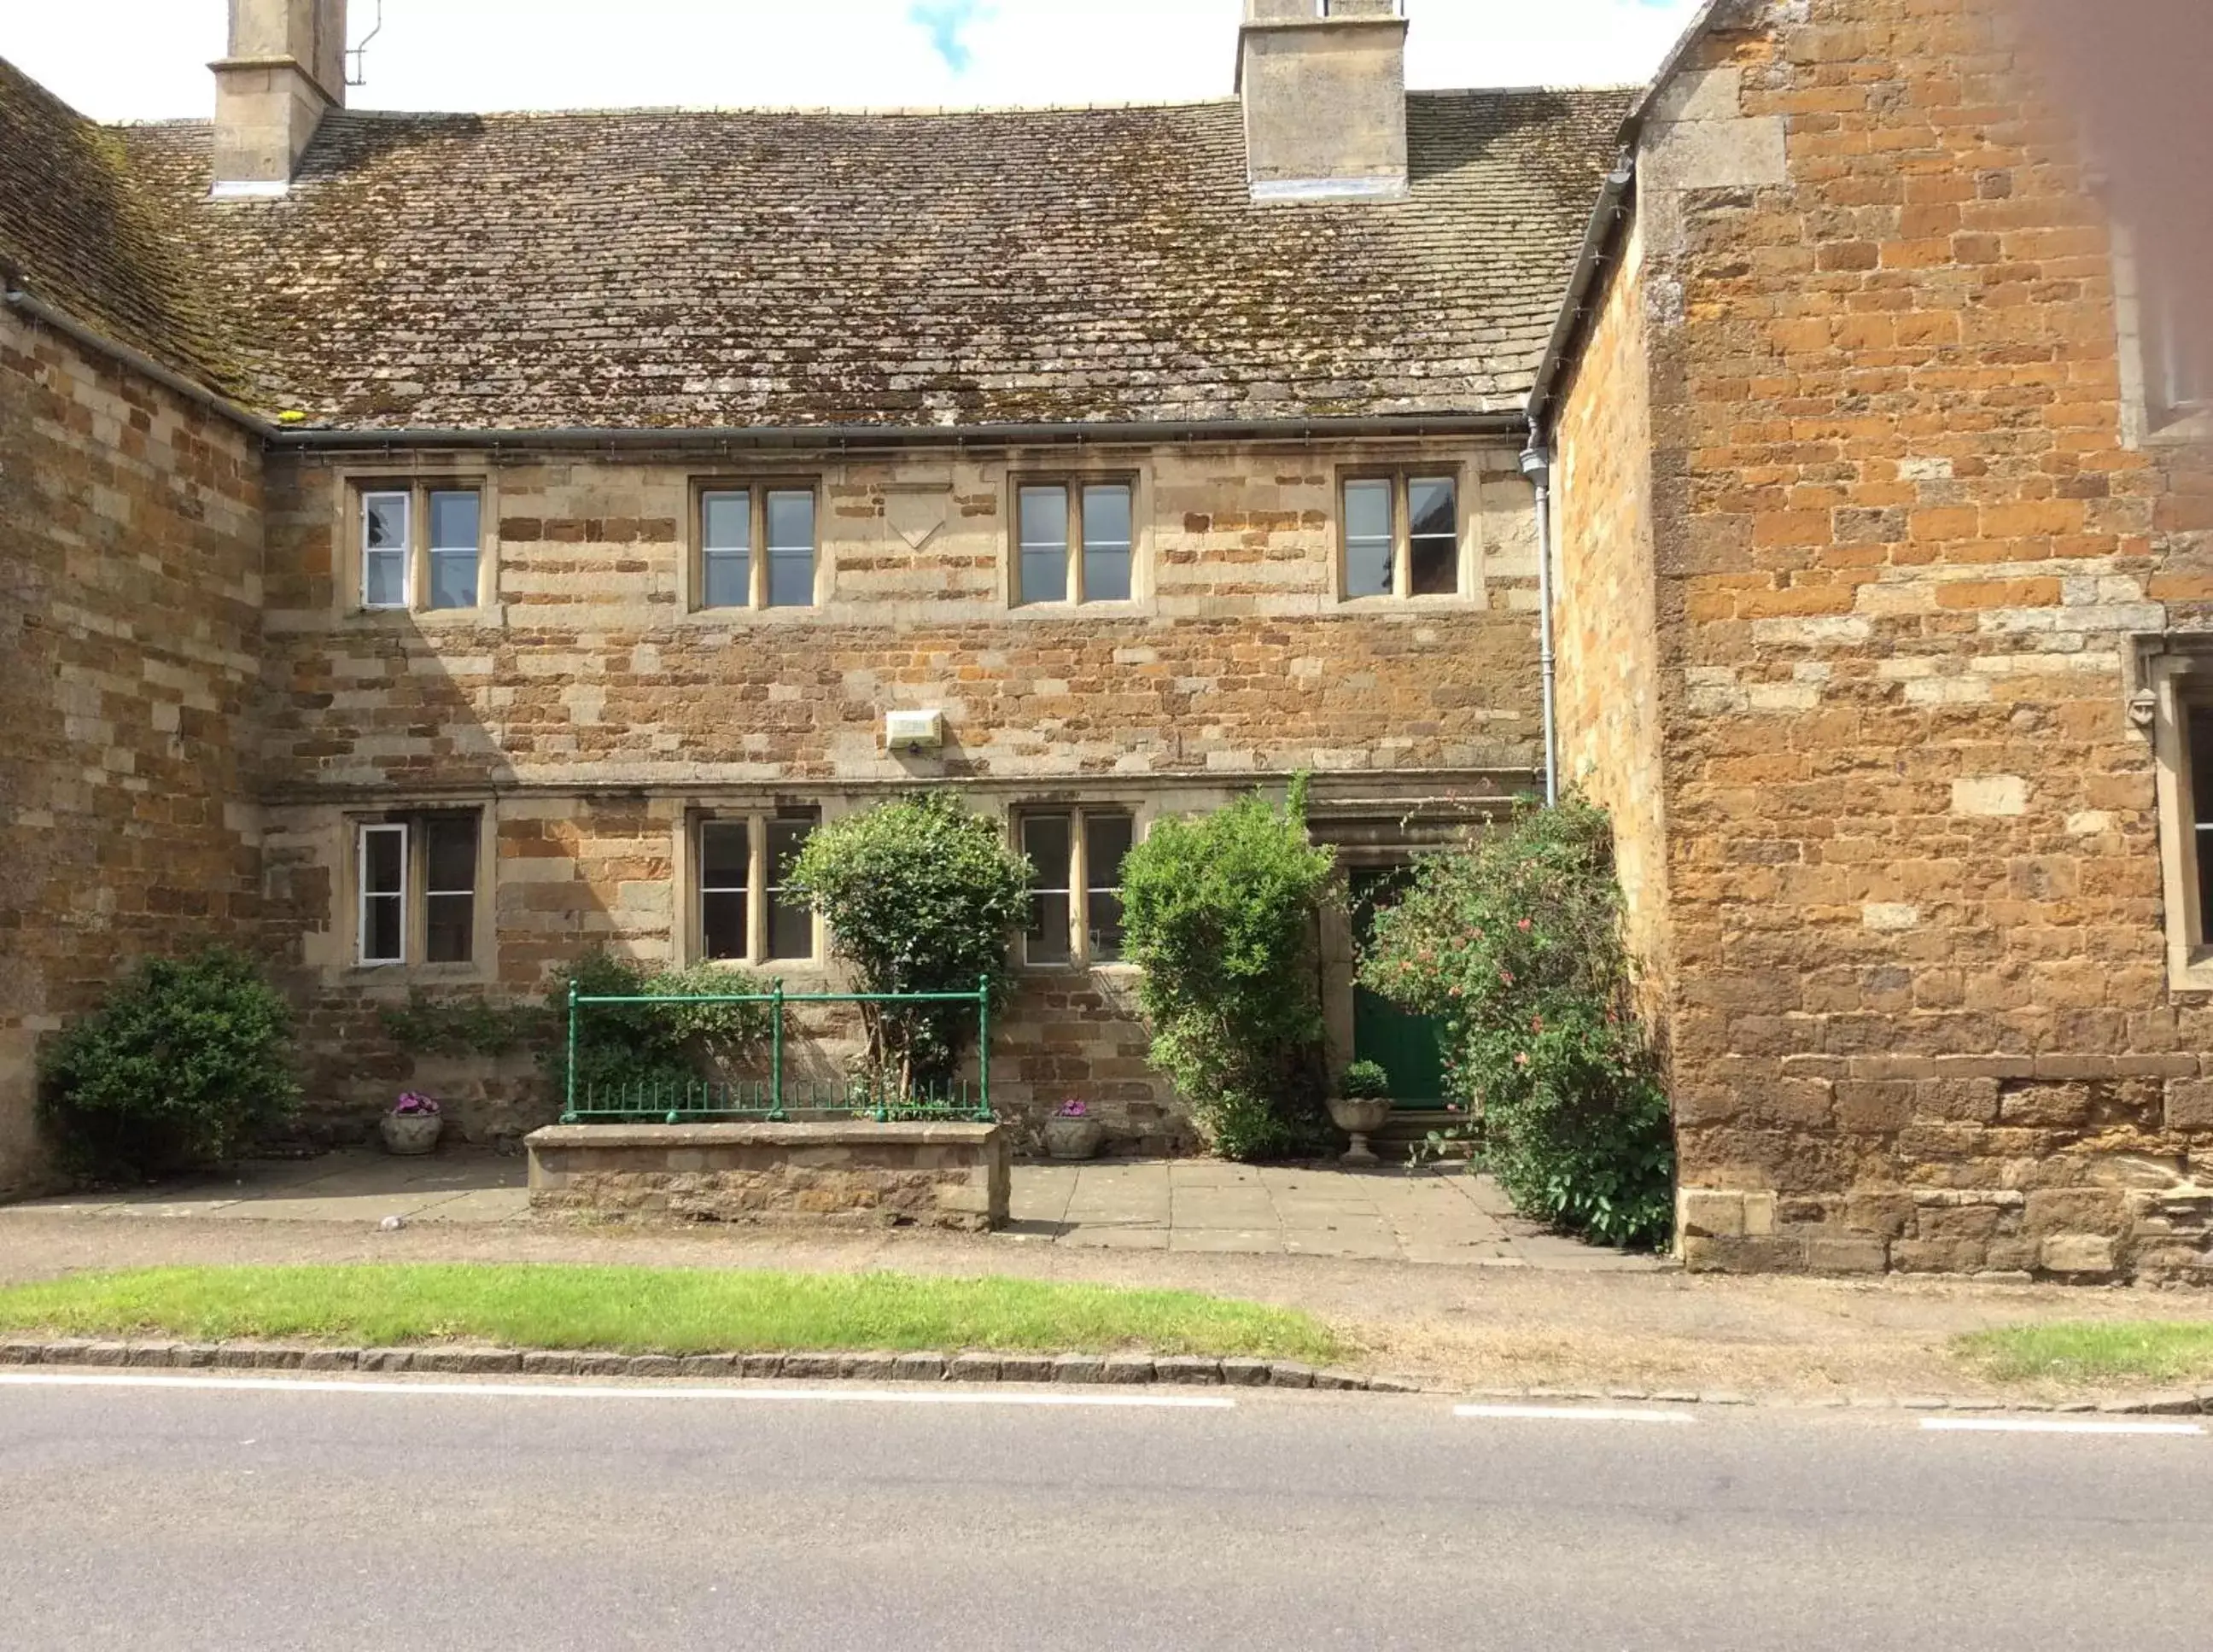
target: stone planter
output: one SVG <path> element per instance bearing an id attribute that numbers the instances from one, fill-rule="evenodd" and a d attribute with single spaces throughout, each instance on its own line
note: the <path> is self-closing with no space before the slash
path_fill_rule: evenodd
<path id="1" fill-rule="evenodd" d="M 1044 1125 L 1044 1140 L 1048 1155 L 1056 1161 L 1088 1161 L 1096 1155 L 1104 1139 L 1103 1124 L 1089 1117 L 1056 1117 L 1048 1118 Z"/>
<path id="2" fill-rule="evenodd" d="M 1378 1162 L 1377 1156 L 1368 1145 L 1368 1137 L 1387 1124 L 1393 1104 L 1388 1098 L 1331 1098 L 1326 1104 L 1333 1122 L 1350 1137 L 1350 1146 L 1341 1161 L 1349 1164 L 1373 1164 Z"/>
<path id="3" fill-rule="evenodd" d="M 380 1131 L 386 1150 L 393 1155 L 402 1156 L 421 1156 L 434 1152 L 439 1139 L 443 1121 L 441 1115 L 387 1113 L 380 1119 Z"/>

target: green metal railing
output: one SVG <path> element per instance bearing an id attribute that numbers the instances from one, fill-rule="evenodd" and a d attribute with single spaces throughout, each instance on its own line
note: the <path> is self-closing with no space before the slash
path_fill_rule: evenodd
<path id="1" fill-rule="evenodd" d="M 991 1121 L 991 982 L 987 977 L 973 992 L 902 994 L 788 994 L 779 978 L 767 993 L 692 996 L 594 996 L 580 994 L 574 981 L 569 984 L 564 1124 L 656 1119 L 671 1124 L 736 1121 L 788 1122 L 796 1115 L 838 1118 L 867 1117 L 880 1122 Z M 978 1079 L 921 1094 L 869 1081 L 791 1086 L 785 1073 L 786 1008 L 803 1005 L 893 1006 L 973 1005 L 978 1012 Z M 579 1018 L 593 1008 L 760 1004 L 771 1009 L 770 1077 L 764 1081 L 588 1084 L 578 1092 Z"/>

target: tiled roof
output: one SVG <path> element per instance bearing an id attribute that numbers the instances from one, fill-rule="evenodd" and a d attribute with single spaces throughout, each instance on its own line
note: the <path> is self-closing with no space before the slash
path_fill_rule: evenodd
<path id="1" fill-rule="evenodd" d="M 344 428 L 511 428 L 977 424 L 1234 419 L 1514 411 L 1530 387 L 1630 92 L 1416 93 L 1410 101 L 1411 198 L 1403 203 L 1255 207 L 1247 198 L 1238 104 L 936 113 L 643 112 L 470 116 L 333 113 L 282 201 L 209 201 L 205 123 L 115 128 L 134 179 L 164 202 L 251 372 L 253 405 Z"/>
<path id="2" fill-rule="evenodd" d="M 147 354 L 219 391 L 236 387 L 174 229 L 164 222 L 165 202 L 141 186 L 121 134 L 83 118 L 5 61 L 0 58 L 0 275 L 24 279 L 42 297 L 117 341 Z"/>

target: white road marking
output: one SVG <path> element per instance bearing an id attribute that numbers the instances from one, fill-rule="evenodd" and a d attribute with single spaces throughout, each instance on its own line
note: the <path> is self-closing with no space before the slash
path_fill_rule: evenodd
<path id="1" fill-rule="evenodd" d="M 533 1399 L 663 1400 L 1181 1410 L 1232 1410 L 1238 1403 L 1231 1398 L 1021 1391 L 936 1390 L 932 1389 L 689 1387 L 646 1386 L 618 1387 L 546 1383 L 481 1383 L 196 1377 L 0 1373 L 0 1386 L 165 1389 L 229 1392 L 329 1393 L 387 1396 L 448 1396 Z"/>
<path id="2" fill-rule="evenodd" d="M 1688 1411 L 1492 1405 L 1460 1405 L 1454 1408 L 1454 1417 L 1464 1418 L 1513 1420 L 1546 1420 L 1671 1424 L 1692 1424 L 1697 1418 Z"/>
<path id="3" fill-rule="evenodd" d="M 2111 1436 L 2203 1436 L 2206 1431 L 2203 1425 L 2186 1423 L 2118 1422 L 2030 1418 L 1923 1418 L 1919 1424 L 1923 1431 L 1937 1432 Z"/>

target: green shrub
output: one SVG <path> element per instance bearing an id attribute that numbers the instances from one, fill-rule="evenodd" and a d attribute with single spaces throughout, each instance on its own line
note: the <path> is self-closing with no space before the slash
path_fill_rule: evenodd
<path id="1" fill-rule="evenodd" d="M 290 1118 L 298 1096 L 290 1065 L 291 1015 L 289 1007 L 245 954 L 218 946 L 182 959 L 146 960 L 112 989 L 99 1009 L 68 1026 L 47 1047 L 41 1065 L 40 1115 L 68 1167 L 87 1174 L 154 1176 L 228 1159 L 254 1137 Z"/>
<path id="2" fill-rule="evenodd" d="M 1139 1004 L 1153 1030 L 1152 1063 L 1171 1078 L 1217 1152 L 1235 1159 L 1254 1159 L 1320 1150 L 1332 1141 L 1322 1104 L 1326 1082 L 1323 1020 L 1314 953 L 1317 915 L 1334 870 L 1333 853 L 1308 838 L 1302 780 L 1283 808 L 1251 796 L 1204 818 L 1161 820 L 1123 863 L 1127 955 L 1141 968 Z"/>
<path id="3" fill-rule="evenodd" d="M 1668 1106 L 1651 1052 L 1635 1017 L 1608 818 L 1591 805 L 1572 799 L 1552 809 L 1525 808 L 1509 826 L 1478 837 L 1465 848 L 1424 859 L 1399 904 L 1380 913 L 1362 978 L 1373 990 L 1444 1023 L 1448 1087 L 1480 1115 L 1483 1159 L 1521 1213 L 1606 1243 L 1660 1247 L 1672 1237 L 1673 1155 Z"/>
<path id="4" fill-rule="evenodd" d="M 811 835 L 789 876 L 826 919 L 835 954 L 848 966 L 861 992 L 881 994 L 973 993 L 986 980 L 997 990 L 1009 981 L 1008 937 L 1026 919 L 1033 874 L 1027 861 L 1007 849 L 1002 828 L 942 795 L 897 800 L 827 824 Z M 977 1032 L 977 1015 L 971 1006 L 863 1005 L 869 1084 L 893 1095 L 918 1096 L 951 1083 Z"/>
<path id="5" fill-rule="evenodd" d="M 587 1006 L 577 1012 L 576 1098 L 605 1106 L 627 1090 L 647 1099 L 710 1079 L 720 1066 L 751 1058 L 772 1033 L 774 1012 L 767 1004 L 657 1004 Z M 656 972 L 600 948 L 589 952 L 553 980 L 538 1036 L 539 1059 L 558 1100 L 568 1095 L 567 1025 L 570 983 L 582 997 L 668 998 L 761 992 L 763 984 L 745 973 L 716 965 Z"/>
<path id="6" fill-rule="evenodd" d="M 1392 1083 L 1387 1070 L 1380 1064 L 1371 1060 L 1362 1060 L 1350 1064 L 1338 1087 L 1339 1094 L 1347 1100 L 1379 1100 L 1392 1096 Z"/>

